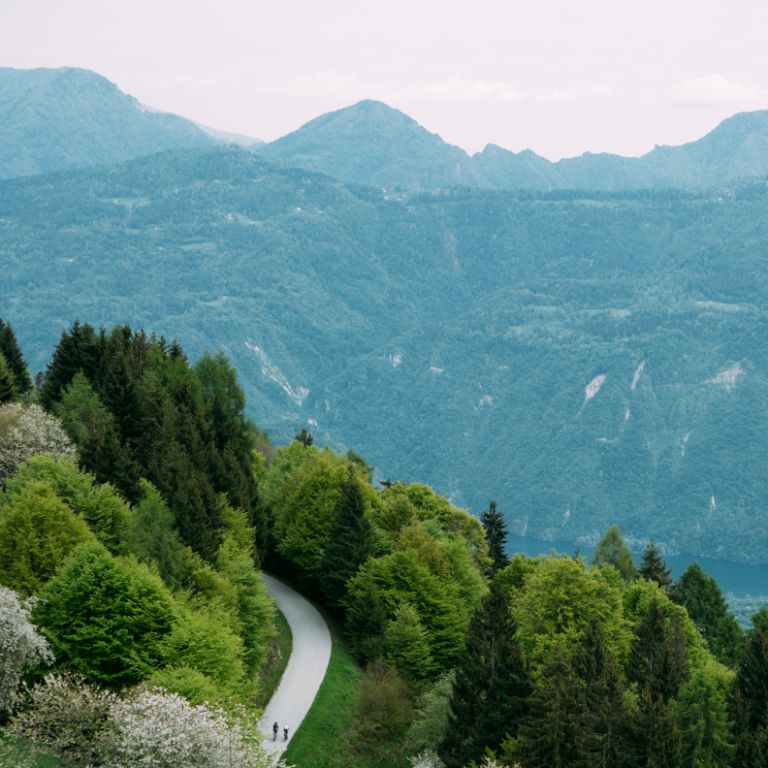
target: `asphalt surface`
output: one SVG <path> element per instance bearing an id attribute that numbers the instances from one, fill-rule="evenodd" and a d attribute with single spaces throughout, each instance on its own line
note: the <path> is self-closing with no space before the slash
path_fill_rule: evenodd
<path id="1" fill-rule="evenodd" d="M 259 727 L 264 736 L 263 747 L 274 754 L 281 754 L 305 717 L 315 698 L 324 677 L 331 653 L 331 636 L 325 620 L 310 603 L 287 585 L 263 573 L 263 578 L 268 591 L 286 618 L 292 633 L 292 652 L 278 687 L 267 706 Z M 273 722 L 279 723 L 278 740 L 273 740 Z M 287 725 L 289 729 L 288 741 L 284 740 L 283 729 Z"/>

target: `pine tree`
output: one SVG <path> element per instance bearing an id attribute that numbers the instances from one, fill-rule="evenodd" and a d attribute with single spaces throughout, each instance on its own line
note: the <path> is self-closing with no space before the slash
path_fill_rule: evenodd
<path id="1" fill-rule="evenodd" d="M 675 706 L 676 722 L 682 744 L 682 764 L 687 768 L 713 768 L 730 764 L 733 751 L 726 701 L 714 681 L 700 671 L 695 673 L 691 679 L 681 690 Z"/>
<path id="2" fill-rule="evenodd" d="M 675 612 L 667 622 L 658 600 L 653 600 L 641 620 L 631 647 L 630 659 L 626 669 L 628 679 L 636 683 L 639 697 L 637 715 L 633 724 L 632 752 L 639 766 L 646 768 L 674 768 L 680 764 L 680 738 L 676 727 L 671 700 L 678 695 L 681 686 L 688 678 L 687 648 L 682 618 Z"/>
<path id="3" fill-rule="evenodd" d="M 553 656 L 543 669 L 541 680 L 528 701 L 529 710 L 520 728 L 519 737 L 507 743 L 508 757 L 519 761 L 527 768 L 583 768 L 590 764 L 585 762 L 586 743 L 590 735 L 584 728 L 587 717 L 586 683 L 577 675 L 563 648 L 558 645 L 553 651 Z"/>
<path id="4" fill-rule="evenodd" d="M 348 476 L 343 482 L 334 520 L 320 569 L 320 583 L 322 591 L 331 606 L 340 607 L 346 594 L 346 583 L 352 578 L 371 553 L 373 540 L 373 531 L 365 512 L 365 503 L 359 483 L 350 466 Z"/>
<path id="5" fill-rule="evenodd" d="M 69 332 L 63 332 L 52 359 L 47 368 L 40 393 L 40 403 L 46 410 L 50 410 L 59 398 L 62 390 L 69 384 L 76 373 L 81 370 L 90 381 L 94 381 L 95 375 L 100 368 L 105 344 L 105 337 L 103 330 L 98 336 L 90 325 L 75 322 Z"/>
<path id="6" fill-rule="evenodd" d="M 618 664 L 607 648 L 604 637 L 597 623 L 592 621 L 586 629 L 580 645 L 574 656 L 574 669 L 585 685 L 585 707 L 583 720 L 580 759 L 589 768 L 618 768 L 625 764 L 628 718 L 624 702 L 624 688 Z"/>
<path id="7" fill-rule="evenodd" d="M 670 571 L 667 567 L 656 546 L 655 541 L 651 540 L 647 545 L 642 555 L 642 563 L 639 571 L 639 575 L 646 580 L 656 582 L 662 589 L 667 590 L 672 583 Z"/>
<path id="8" fill-rule="evenodd" d="M 724 663 L 732 664 L 736 662 L 743 640 L 743 634 L 734 617 L 729 613 L 727 604 L 716 580 L 705 573 L 698 563 L 692 563 L 673 587 L 672 597 L 685 608 L 717 658 Z"/>
<path id="9" fill-rule="evenodd" d="M 312 435 L 306 428 L 302 428 L 299 433 L 295 434 L 294 440 L 300 443 L 306 447 L 309 447 L 313 445 L 314 439 Z"/>
<path id="10" fill-rule="evenodd" d="M 496 501 L 490 501 L 489 510 L 483 513 L 480 519 L 485 531 L 485 535 L 489 553 L 492 562 L 491 569 L 491 575 L 505 567 L 509 562 L 506 551 L 507 530 L 503 515 L 497 511 Z"/>
<path id="11" fill-rule="evenodd" d="M 760 621 L 750 633 L 743 650 L 731 694 L 730 710 L 734 725 L 736 748 L 734 764 L 735 768 L 765 768 L 768 764 L 768 627 Z"/>
<path id="12" fill-rule="evenodd" d="M 10 369 L 2 352 L 0 350 L 0 404 L 6 403 L 17 398 L 18 394 L 15 379 Z"/>
<path id="13" fill-rule="evenodd" d="M 488 594 L 472 619 L 468 632 L 465 649 L 459 661 L 450 706 L 449 724 L 446 736 L 438 752 L 448 768 L 458 768 L 472 761 L 479 761 L 487 749 L 497 750 L 507 736 L 514 737 L 526 710 L 526 700 L 531 691 L 531 684 L 517 636 L 517 626 L 511 614 L 507 596 L 502 586 L 494 580 Z"/>
<path id="14" fill-rule="evenodd" d="M 0 353 L 4 358 L 14 379 L 17 396 L 23 396 L 32 390 L 32 380 L 11 326 L 0 318 Z"/>

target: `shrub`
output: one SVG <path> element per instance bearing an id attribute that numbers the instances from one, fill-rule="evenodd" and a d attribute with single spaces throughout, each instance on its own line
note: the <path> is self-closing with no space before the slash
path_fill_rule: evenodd
<path id="1" fill-rule="evenodd" d="M 53 655 L 45 639 L 38 634 L 30 619 L 30 613 L 34 603 L 34 599 L 21 602 L 12 590 L 0 586 L 0 717 L 10 711 L 17 698 L 17 692 L 25 670 L 36 665 L 53 662 Z"/>
<path id="2" fill-rule="evenodd" d="M 4 485 L 7 479 L 14 474 L 19 466 L 31 456 L 38 453 L 48 453 L 58 457 L 73 458 L 76 454 L 74 446 L 56 418 L 48 414 L 39 406 L 35 404 L 24 406 L 19 403 L 11 402 L 0 406 L 0 485 Z"/>

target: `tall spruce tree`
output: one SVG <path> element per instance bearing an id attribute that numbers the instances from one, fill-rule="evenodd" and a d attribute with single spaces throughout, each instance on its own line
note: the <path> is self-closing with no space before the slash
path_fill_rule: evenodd
<path id="1" fill-rule="evenodd" d="M 638 693 L 638 711 L 634 720 L 631 752 L 637 765 L 646 768 L 674 768 L 680 764 L 681 754 L 681 744 L 674 717 L 674 711 L 670 703 L 689 676 L 685 633 L 681 617 L 676 612 L 667 620 L 658 600 L 652 600 L 636 630 L 626 671 L 628 679 L 636 684 Z"/>
<path id="2" fill-rule="evenodd" d="M 320 571 L 320 584 L 324 595 L 332 607 L 340 607 L 345 596 L 347 583 L 355 574 L 371 553 L 373 541 L 373 531 L 365 512 L 365 503 L 359 483 L 350 465 L 347 478 L 343 481 L 334 521 L 322 561 Z"/>
<path id="3" fill-rule="evenodd" d="M 587 719 L 586 683 L 577 675 L 565 649 L 558 645 L 553 649 L 552 657 L 542 670 L 541 679 L 528 701 L 528 711 L 520 727 L 518 738 L 508 740 L 505 746 L 506 757 L 521 763 L 527 768 L 586 768 L 587 743 L 591 735 L 585 727 Z"/>
<path id="4" fill-rule="evenodd" d="M 15 379 L 10 369 L 2 352 L 0 352 L 0 405 L 15 399 L 18 395 L 18 391 L 16 386 Z"/>
<path id="5" fill-rule="evenodd" d="M 491 569 L 492 574 L 509 564 L 509 560 L 506 553 L 507 527 L 502 514 L 497 511 L 496 501 L 490 501 L 489 509 L 482 514 L 480 519 L 485 531 L 485 536 L 490 557 L 492 562 Z"/>
<path id="6" fill-rule="evenodd" d="M 628 718 L 624 700 L 624 688 L 621 672 L 617 662 L 608 649 L 598 623 L 593 621 L 587 627 L 574 657 L 573 664 L 575 672 L 584 681 L 584 709 L 579 754 L 580 761 L 591 768 L 620 768 L 625 765 L 625 758 L 627 750 Z"/>
<path id="7" fill-rule="evenodd" d="M 667 567 L 657 548 L 655 541 L 651 539 L 643 551 L 641 565 L 639 571 L 639 575 L 646 580 L 656 582 L 662 589 L 666 590 L 671 586 L 672 582 L 670 571 Z"/>
<path id="8" fill-rule="evenodd" d="M 707 575 L 698 563 L 692 563 L 675 584 L 672 590 L 672 597 L 684 607 L 709 645 L 710 649 L 721 662 L 728 664 L 736 664 L 743 641 L 743 633 L 729 610 L 721 590 L 715 579 Z"/>
<path id="9" fill-rule="evenodd" d="M 24 396 L 32 390 L 32 381 L 26 364 L 24 360 L 11 325 L 0 319 L 0 353 L 4 358 L 13 377 L 17 396 Z"/>
<path id="10" fill-rule="evenodd" d="M 736 746 L 734 768 L 766 768 L 768 764 L 768 625 L 760 621 L 750 633 L 742 653 L 731 694 L 730 710 L 733 721 Z"/>
<path id="11" fill-rule="evenodd" d="M 526 711 L 526 700 L 533 689 L 517 636 L 517 626 L 512 616 L 506 592 L 498 582 L 494 581 L 488 594 L 475 614 L 469 626 L 465 649 L 459 661 L 450 706 L 449 725 L 439 753 L 448 768 L 459 768 L 482 758 L 486 750 L 497 750 L 508 735 L 514 737 Z"/>

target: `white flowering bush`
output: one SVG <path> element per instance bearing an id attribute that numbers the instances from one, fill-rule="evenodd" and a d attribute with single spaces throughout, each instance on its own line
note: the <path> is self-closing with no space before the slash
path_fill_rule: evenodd
<path id="1" fill-rule="evenodd" d="M 35 685 L 29 693 L 27 707 L 12 720 L 8 728 L 9 733 L 24 740 L 37 749 L 54 755 L 62 760 L 65 765 L 89 766 L 102 764 L 102 755 L 109 749 L 109 737 L 110 715 L 117 698 L 115 694 L 88 685 L 79 676 L 50 674 L 46 676 L 43 683 Z"/>
<path id="2" fill-rule="evenodd" d="M 21 739 L 38 750 L 58 757 L 64 765 L 111 768 L 277 768 L 276 758 L 267 754 L 259 745 L 260 734 L 254 722 L 250 728 L 241 721 L 204 705 L 193 705 L 178 695 L 159 690 L 135 690 L 122 697 L 87 684 L 77 676 L 52 674 L 30 691 L 27 708 L 16 716 L 7 727 L 10 736 Z"/>
<path id="3" fill-rule="evenodd" d="M 9 713 L 16 700 L 19 687 L 24 671 L 30 667 L 53 662 L 53 655 L 45 639 L 38 634 L 30 619 L 30 613 L 34 603 L 33 597 L 25 601 L 20 601 L 16 593 L 9 589 L 0 586 L 0 716 Z"/>
<path id="4" fill-rule="evenodd" d="M 76 454 L 75 447 L 63 429 L 58 419 L 45 412 L 41 407 L 35 404 L 23 405 L 13 401 L 0 406 L 0 486 L 3 486 L 8 477 L 14 474 L 19 466 L 31 456 L 38 453 L 47 453 L 62 458 L 73 458 Z"/>
<path id="5" fill-rule="evenodd" d="M 219 768 L 269 768 L 275 765 L 274 759 L 265 752 L 254 739 L 258 731 L 252 730 L 254 738 L 248 737 L 241 723 L 229 721 L 221 711 L 209 709 L 206 705 L 192 705 L 180 696 L 162 691 L 142 691 L 116 702 L 112 708 L 111 719 L 114 732 L 110 756 L 104 763 L 111 768 Z"/>
<path id="6" fill-rule="evenodd" d="M 409 758 L 411 768 L 445 768 L 443 762 L 438 755 L 430 751 L 426 751 Z"/>

